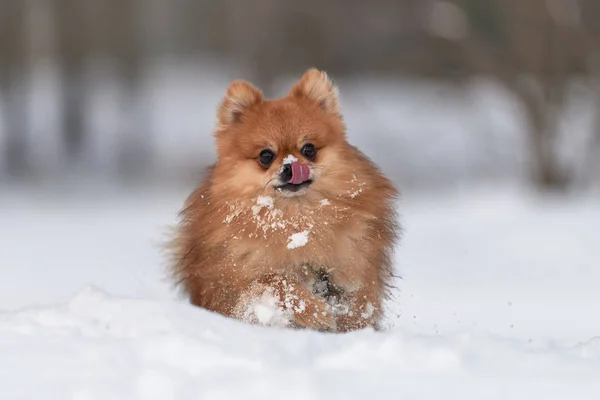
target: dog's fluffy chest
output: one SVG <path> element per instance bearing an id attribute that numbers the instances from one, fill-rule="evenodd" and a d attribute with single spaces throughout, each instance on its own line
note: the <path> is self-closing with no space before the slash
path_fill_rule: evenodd
<path id="1" fill-rule="evenodd" d="M 312 247 L 325 244 L 334 240 L 341 239 L 339 235 L 345 226 L 357 219 L 355 215 L 349 207 L 332 204 L 328 199 L 323 199 L 315 203 L 298 203 L 291 205 L 287 204 L 280 206 L 269 196 L 259 196 L 255 202 L 250 204 L 243 204 L 227 203 L 226 212 L 223 223 L 229 226 L 231 237 L 237 240 L 255 239 L 250 241 L 261 244 L 266 247 L 276 247 L 285 244 L 285 249 L 292 250 L 307 246 Z"/>
<path id="2" fill-rule="evenodd" d="M 346 206 L 324 199 L 309 202 L 280 205 L 270 197 L 258 197 L 255 202 L 248 204 L 227 204 L 227 211 L 224 216 L 223 221 L 228 232 L 230 250 L 241 255 L 250 253 L 254 262 L 261 260 L 274 266 L 279 265 L 299 264 L 308 262 L 324 265 L 331 265 L 352 258 L 360 257 L 360 251 L 353 243 L 361 238 L 366 229 L 365 217 Z"/>

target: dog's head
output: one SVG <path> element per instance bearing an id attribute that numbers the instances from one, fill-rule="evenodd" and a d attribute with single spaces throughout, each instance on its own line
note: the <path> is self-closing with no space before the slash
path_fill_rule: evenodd
<path id="1" fill-rule="evenodd" d="M 214 176 L 222 187 L 243 197 L 262 195 L 281 197 L 305 197 L 313 193 L 323 198 L 336 195 L 336 188 L 341 172 L 351 176 L 352 163 L 347 156 L 350 147 L 346 140 L 345 128 L 339 109 L 339 102 L 337 89 L 326 74 L 315 69 L 309 69 L 285 97 L 275 100 L 265 100 L 259 89 L 244 81 L 236 81 L 230 84 L 218 111 L 218 127 L 215 133 L 217 144 L 218 159 Z"/>

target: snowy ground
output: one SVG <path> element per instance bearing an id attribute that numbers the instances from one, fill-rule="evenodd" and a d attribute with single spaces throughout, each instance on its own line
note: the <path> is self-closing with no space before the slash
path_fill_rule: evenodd
<path id="1" fill-rule="evenodd" d="M 99 187 L 84 192 L 52 195 L 45 192 L 3 188 L 0 198 L 0 311 L 0 399 L 283 399 L 438 399 L 600 399 L 600 249 L 597 238 L 600 204 L 597 197 L 566 200 L 544 199 L 516 190 L 432 194 L 428 196 L 407 193 L 400 206 L 406 232 L 397 256 L 399 294 L 397 301 L 389 305 L 388 331 L 332 335 L 249 326 L 189 306 L 176 295 L 163 277 L 163 262 L 158 247 L 186 192 L 170 188 L 123 191 Z"/>

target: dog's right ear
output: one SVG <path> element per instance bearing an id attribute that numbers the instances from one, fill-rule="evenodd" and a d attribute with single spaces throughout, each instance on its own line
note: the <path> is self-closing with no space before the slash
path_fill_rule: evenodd
<path id="1" fill-rule="evenodd" d="M 219 131 L 240 122 L 244 113 L 251 107 L 262 102 L 263 98 L 261 91 L 251 84 L 245 81 L 233 81 L 228 87 L 224 98 L 219 106 L 217 115 L 218 117 Z"/>
<path id="2" fill-rule="evenodd" d="M 291 88 L 290 95 L 293 97 L 307 99 L 319 105 L 325 112 L 333 114 L 339 114 L 339 98 L 338 89 L 329 78 L 326 73 L 315 68 L 308 69 L 300 80 Z"/>

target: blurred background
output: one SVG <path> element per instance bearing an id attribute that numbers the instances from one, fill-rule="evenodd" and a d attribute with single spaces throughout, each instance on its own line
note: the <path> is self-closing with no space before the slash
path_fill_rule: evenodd
<path id="1" fill-rule="evenodd" d="M 108 182 L 157 184 L 194 181 L 214 157 L 211 138 L 216 107 L 230 79 L 245 78 L 260 86 L 267 96 L 280 96 L 311 65 L 327 71 L 339 84 L 350 137 L 402 186 L 432 188 L 468 183 L 521 182 L 536 188 L 564 191 L 595 186 L 599 177 L 600 144 L 600 3 L 596 0 L 308 0 L 300 1 L 282 0 L 0 0 L 0 183 L 23 182 L 34 184 L 96 179 Z"/>
<path id="2" fill-rule="evenodd" d="M 159 251 L 165 227 L 174 221 L 184 199 L 215 158 L 212 134 L 216 109 L 231 79 L 250 79 L 270 97 L 283 95 L 309 66 L 326 70 L 339 86 L 350 141 L 361 148 L 402 188 L 405 237 L 397 264 L 407 286 L 421 280 L 411 293 L 425 293 L 423 288 L 446 274 L 448 283 L 470 276 L 476 287 L 498 287 L 500 271 L 507 271 L 507 287 L 514 288 L 512 279 L 531 278 L 532 287 L 550 285 L 544 278 L 553 276 L 564 285 L 579 267 L 582 285 L 593 281 L 587 271 L 598 271 L 597 221 L 600 213 L 600 0 L 22 0 L 0 0 L 0 309 L 65 299 L 88 283 L 120 295 L 172 296 L 161 278 L 165 261 Z M 435 294 L 427 304 L 440 307 Z M 522 298 L 533 300 L 528 287 Z"/>

